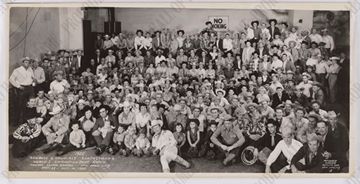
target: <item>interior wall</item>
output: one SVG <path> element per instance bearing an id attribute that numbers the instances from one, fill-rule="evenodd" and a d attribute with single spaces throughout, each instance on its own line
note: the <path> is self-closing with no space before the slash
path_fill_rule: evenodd
<path id="1" fill-rule="evenodd" d="M 10 9 L 10 18 L 9 43 L 10 53 L 9 57 L 10 61 L 10 71 L 11 71 L 20 64 L 20 60 L 25 56 L 28 56 L 32 58 L 39 58 L 39 54 L 45 52 L 49 50 L 57 50 L 60 48 L 59 31 L 59 13 L 58 8 L 29 8 L 17 7 Z M 27 30 L 26 27 L 26 17 L 28 18 L 27 25 Z"/>
<path id="2" fill-rule="evenodd" d="M 25 56 L 33 58 L 39 58 L 41 54 L 50 51 L 56 51 L 60 49 L 82 49 L 83 45 L 82 12 L 81 8 L 27 8 L 17 7 L 10 9 L 10 33 L 9 37 L 10 47 L 10 53 L 9 57 L 10 61 L 10 72 L 12 70 L 21 64 L 21 59 Z M 26 30 L 26 16 L 28 18 Z"/>
<path id="3" fill-rule="evenodd" d="M 229 16 L 229 29 L 238 31 L 243 29 L 245 23 L 249 24 L 252 20 L 257 20 L 265 22 L 269 19 L 274 18 L 280 22 L 285 21 L 292 25 L 294 20 L 295 19 L 290 18 L 289 14 L 294 12 L 300 15 L 307 15 L 310 11 L 295 10 L 297 11 L 279 10 L 260 10 L 256 9 L 252 10 L 232 10 L 210 9 L 212 10 L 204 9 L 178 9 L 178 10 L 166 8 L 153 8 L 145 10 L 141 8 L 126 8 L 128 9 L 119 8 L 115 10 L 116 20 L 121 22 L 123 31 L 129 32 L 129 31 L 133 32 L 138 29 L 149 30 L 156 30 L 164 28 L 169 28 L 174 30 L 181 29 L 192 33 L 196 32 L 205 27 L 204 23 L 207 21 L 209 16 Z M 304 28 L 308 28 L 312 26 L 312 16 L 307 16 L 306 20 L 303 24 Z"/>

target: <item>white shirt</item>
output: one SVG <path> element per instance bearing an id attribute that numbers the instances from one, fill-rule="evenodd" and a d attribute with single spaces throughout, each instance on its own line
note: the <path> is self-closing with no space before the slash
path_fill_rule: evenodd
<path id="1" fill-rule="evenodd" d="M 149 113 L 145 113 L 143 116 L 143 114 L 139 112 L 140 113 L 136 113 L 135 118 L 135 123 L 138 128 L 140 128 L 145 127 L 150 120 L 150 115 Z"/>
<path id="2" fill-rule="evenodd" d="M 247 34 L 246 38 L 249 39 L 253 39 L 254 37 L 254 30 L 250 28 L 247 28 Z"/>
<path id="3" fill-rule="evenodd" d="M 39 84 L 43 83 L 45 80 L 45 73 L 43 68 L 42 67 L 38 67 L 34 69 L 33 68 L 34 78 L 37 80 L 38 84 Z"/>
<path id="4" fill-rule="evenodd" d="M 159 58 L 158 54 L 155 58 L 155 66 L 159 65 L 161 61 L 166 60 L 166 59 L 162 54 Z"/>
<path id="5" fill-rule="evenodd" d="M 157 149 L 162 150 L 167 148 L 165 147 L 171 146 L 175 146 L 176 148 L 177 142 L 174 137 L 171 131 L 166 130 L 162 130 L 159 135 L 154 135 L 152 139 L 152 146 L 156 148 Z"/>
<path id="6" fill-rule="evenodd" d="M 143 43 L 144 46 L 148 48 L 151 48 L 152 46 L 152 38 L 150 37 L 148 38 L 144 38 Z"/>
<path id="7" fill-rule="evenodd" d="M 326 35 L 322 37 L 323 42 L 325 42 L 325 48 L 327 48 L 331 50 L 333 50 L 335 46 L 334 42 L 333 37 L 329 35 Z"/>
<path id="8" fill-rule="evenodd" d="M 136 49 L 139 49 L 143 46 L 143 42 L 145 38 L 142 36 L 140 37 L 136 36 L 134 41 L 134 45 Z M 138 47 L 139 46 L 141 47 Z"/>
<path id="9" fill-rule="evenodd" d="M 319 44 L 321 41 L 322 43 L 322 36 L 321 35 L 316 33 L 317 34 L 310 34 L 309 36 L 312 42 L 315 42 Z"/>
<path id="10" fill-rule="evenodd" d="M 274 60 L 271 65 L 271 68 L 274 69 L 282 68 L 283 66 L 283 61 L 282 61 L 279 59 L 275 60 Z"/>
<path id="11" fill-rule="evenodd" d="M 288 146 L 284 141 L 285 140 L 282 140 L 277 144 L 275 148 L 268 157 L 266 165 L 269 166 L 274 162 L 275 162 L 278 157 L 282 152 L 286 158 L 289 164 L 290 164 L 292 158 L 302 146 L 302 143 L 294 139 L 292 139 L 291 145 Z"/>
<path id="12" fill-rule="evenodd" d="M 223 48 L 227 51 L 228 51 L 232 50 L 233 46 L 232 44 L 232 40 L 230 39 L 223 39 Z"/>
<path id="13" fill-rule="evenodd" d="M 9 80 L 12 85 L 17 88 L 20 88 L 21 85 L 26 86 L 27 86 L 31 85 L 33 81 L 34 75 L 32 68 L 30 67 L 27 69 L 26 70 L 23 66 L 19 66 L 21 67 L 16 68 L 12 73 Z"/>
<path id="14" fill-rule="evenodd" d="M 50 87 L 50 89 L 53 93 L 58 94 L 63 92 L 64 91 L 66 86 L 68 86 L 69 88 L 69 86 L 68 82 L 64 79 L 63 80 L 59 82 L 60 81 L 54 80 L 55 81 L 51 82 Z"/>

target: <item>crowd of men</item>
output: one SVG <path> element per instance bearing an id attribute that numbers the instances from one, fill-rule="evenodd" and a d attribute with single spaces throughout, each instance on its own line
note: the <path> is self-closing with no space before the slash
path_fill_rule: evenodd
<path id="1" fill-rule="evenodd" d="M 240 161 L 250 166 L 256 162 L 265 164 L 265 172 L 340 172 L 348 166 L 349 135 L 346 127 L 348 123 L 339 121 L 339 112 L 329 108 L 349 95 L 342 89 L 348 83 L 349 63 L 345 52 L 338 52 L 333 39 L 326 28 L 321 29 L 301 30 L 284 22 L 278 23 L 275 18 L 265 22 L 253 21 L 239 32 L 216 32 L 210 22 L 205 22 L 206 27 L 196 34 L 188 34 L 183 30 L 172 31 L 165 29 L 153 32 L 145 32 L 141 30 L 127 34 L 98 35 L 94 45 L 94 53 L 84 53 L 92 59 L 86 60 L 81 50 L 74 51 L 64 50 L 42 54 L 41 59 L 22 58 L 22 65 L 13 71 L 10 78 L 16 97 L 16 120 L 10 124 L 17 127 L 12 136 L 12 152 L 14 157 L 25 157 L 45 143 L 45 148 L 41 150 L 46 154 L 55 151 L 57 157 L 76 150 L 95 148 L 94 154 L 99 157 L 103 153 L 126 156 L 159 156 L 163 172 L 170 172 L 169 163 L 174 161 L 188 168 L 192 167 L 189 161 L 194 158 L 221 159 L 223 165 L 227 166 Z"/>

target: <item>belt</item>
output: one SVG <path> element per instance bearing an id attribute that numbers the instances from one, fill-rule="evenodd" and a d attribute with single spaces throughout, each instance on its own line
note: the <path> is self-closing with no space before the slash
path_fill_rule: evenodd
<path id="1" fill-rule="evenodd" d="M 23 87 L 32 87 L 32 84 L 28 85 L 20 85 Z"/>

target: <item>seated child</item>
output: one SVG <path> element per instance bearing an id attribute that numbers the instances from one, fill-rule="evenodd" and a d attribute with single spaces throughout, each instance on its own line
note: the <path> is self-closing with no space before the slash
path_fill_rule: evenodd
<path id="1" fill-rule="evenodd" d="M 137 137 L 136 134 L 136 130 L 133 126 L 129 126 L 127 131 L 127 135 L 126 133 L 124 140 L 125 148 L 125 152 L 126 150 L 125 156 L 129 156 L 130 154 L 134 153 L 134 150 Z"/>
<path id="2" fill-rule="evenodd" d="M 177 146 L 179 155 L 182 156 L 183 147 L 186 142 L 186 136 L 184 132 L 183 131 L 183 127 L 181 123 L 177 123 L 175 127 L 175 132 L 173 133 L 174 137 L 177 142 Z"/>
<path id="3" fill-rule="evenodd" d="M 151 145 L 149 140 L 148 139 L 145 135 L 145 131 L 141 131 L 139 134 L 139 136 L 136 140 L 135 145 L 136 147 L 134 151 L 135 155 L 139 157 L 144 156 L 142 155 L 150 156 L 150 145 Z"/>
<path id="4" fill-rule="evenodd" d="M 107 132 L 111 132 L 112 131 L 114 127 L 112 125 L 111 127 L 111 122 L 109 121 L 105 121 L 104 124 L 105 125 L 101 128 L 99 128 L 99 132 L 100 130 L 102 137 L 103 135 L 104 139 L 107 134 Z"/>
<path id="5" fill-rule="evenodd" d="M 55 155 L 60 156 L 72 151 L 82 149 L 80 148 L 85 148 L 85 146 L 86 138 L 84 133 L 83 130 L 79 129 L 79 124 L 77 123 L 73 123 L 71 126 L 72 130 L 69 136 L 69 141 L 70 143 L 68 144 L 59 151 L 59 152 Z"/>
<path id="6" fill-rule="evenodd" d="M 124 140 L 127 132 L 125 131 L 124 127 L 120 126 L 119 125 L 117 132 L 114 133 L 113 138 L 113 145 L 109 150 L 110 153 L 114 155 L 115 154 L 119 151 L 119 154 L 122 155 L 126 155 Z"/>
<path id="7" fill-rule="evenodd" d="M 199 153 L 199 148 L 198 150 L 200 138 L 200 132 L 198 128 L 199 122 L 199 120 L 195 119 L 190 119 L 188 125 L 189 123 L 189 129 L 187 132 L 187 138 L 189 146 L 188 150 L 187 151 L 187 156 L 191 157 L 192 158 L 198 157 Z"/>
<path id="8" fill-rule="evenodd" d="M 206 156 L 207 159 L 211 160 L 215 159 L 216 153 L 216 148 L 214 144 L 212 143 L 210 139 L 214 132 L 216 131 L 217 127 L 217 123 L 215 120 L 211 120 L 213 121 L 210 121 L 209 128 L 206 134 L 204 142 L 201 147 L 201 149 L 199 155 L 201 157 Z"/>

